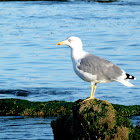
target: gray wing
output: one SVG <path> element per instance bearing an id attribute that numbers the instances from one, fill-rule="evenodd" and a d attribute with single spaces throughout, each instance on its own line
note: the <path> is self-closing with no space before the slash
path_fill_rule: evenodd
<path id="1" fill-rule="evenodd" d="M 122 75 L 123 71 L 121 68 L 116 65 L 115 65 L 111 62 L 100 57 L 90 54 L 88 54 L 85 58 L 81 59 L 80 63 L 81 64 L 77 66 L 78 68 L 79 69 L 85 72 L 89 73 L 93 75 L 97 75 L 97 80 L 115 80 L 120 76 Z"/>

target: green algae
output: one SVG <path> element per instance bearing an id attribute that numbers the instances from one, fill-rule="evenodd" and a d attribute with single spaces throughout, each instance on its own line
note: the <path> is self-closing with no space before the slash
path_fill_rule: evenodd
<path id="1" fill-rule="evenodd" d="M 31 102 L 26 100 L 14 99 L 0 99 L 0 115 L 3 116 L 34 116 L 45 117 L 52 116 L 56 116 L 64 114 L 72 114 L 72 109 L 73 103 L 69 102 L 62 101 L 58 101 L 40 102 Z"/>
<path id="2" fill-rule="evenodd" d="M 115 109 L 119 115 L 126 117 L 130 117 L 136 115 L 140 115 L 140 105 L 124 106 L 125 105 L 112 104 Z"/>
<path id="3" fill-rule="evenodd" d="M 0 115 L 2 116 L 6 116 L 11 115 L 16 116 L 20 115 L 25 116 L 39 116 L 46 117 L 51 116 L 66 115 L 64 114 L 70 115 L 74 112 L 72 112 L 73 105 L 78 103 L 80 101 L 74 102 L 57 101 L 39 102 L 33 102 L 25 100 L 17 99 L 0 99 Z M 123 105 L 112 104 L 112 105 L 116 111 L 116 114 L 117 112 L 118 116 L 127 117 L 127 118 L 135 115 L 140 115 L 140 105 L 125 106 Z M 102 101 L 100 100 L 95 100 L 95 104 L 98 106 Z M 105 107 L 105 106 L 102 102 L 102 108 L 106 108 Z M 105 111 L 104 109 L 102 110 Z M 85 111 L 87 111 L 86 109 Z"/>

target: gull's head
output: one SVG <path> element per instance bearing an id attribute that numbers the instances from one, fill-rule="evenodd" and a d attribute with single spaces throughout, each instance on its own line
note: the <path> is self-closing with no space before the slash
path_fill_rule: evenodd
<path id="1" fill-rule="evenodd" d="M 73 36 L 71 37 L 68 38 L 68 39 L 57 43 L 57 45 L 63 45 L 64 44 L 69 46 L 70 48 L 75 49 L 82 49 L 82 42 L 80 38 Z"/>

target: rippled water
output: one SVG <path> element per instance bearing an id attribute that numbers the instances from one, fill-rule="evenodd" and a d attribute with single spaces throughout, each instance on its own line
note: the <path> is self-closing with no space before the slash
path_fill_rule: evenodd
<path id="1" fill-rule="evenodd" d="M 53 119 L 49 118 L 32 118 L 17 116 L 7 116 L 5 117 L 1 116 L 0 119 L 0 139 L 6 139 L 10 140 L 12 139 L 23 140 L 27 139 L 34 140 L 32 139 L 45 140 L 53 140 L 53 135 L 51 127 L 50 129 L 50 124 Z"/>
<path id="2" fill-rule="evenodd" d="M 0 82 L 0 98 L 16 98 L 25 99 L 33 101 L 42 101 L 57 100 L 74 101 L 80 98 L 87 98 L 90 94 L 90 84 L 81 80 L 73 71 L 70 55 L 70 49 L 66 46 L 56 46 L 57 42 L 65 39 L 70 36 L 77 36 L 81 38 L 84 46 L 84 50 L 108 59 L 122 67 L 126 72 L 135 76 L 137 80 L 131 82 L 136 86 L 133 88 L 128 88 L 120 84 L 115 82 L 103 84 L 98 84 L 95 96 L 100 99 L 105 99 L 112 103 L 127 105 L 140 104 L 140 98 L 139 94 L 140 88 L 140 45 L 140 4 L 139 0 L 120 0 L 119 2 L 109 3 L 85 2 L 78 1 L 66 2 L 47 2 L 43 1 L 39 2 L 0 2 Z M 26 118 L 21 122 L 28 121 L 39 121 L 35 118 Z M 13 131 L 11 127 L 7 128 L 11 131 Z M 20 128 L 20 122 L 18 122 Z M 36 139 L 40 139 L 37 136 Z"/>

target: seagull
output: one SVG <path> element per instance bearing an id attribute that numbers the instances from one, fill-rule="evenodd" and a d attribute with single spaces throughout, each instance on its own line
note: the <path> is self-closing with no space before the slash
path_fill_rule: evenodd
<path id="1" fill-rule="evenodd" d="M 73 68 L 75 72 L 80 78 L 84 80 L 84 81 L 91 82 L 91 90 L 90 97 L 85 100 L 93 99 L 95 98 L 94 96 L 97 85 L 97 83 L 103 83 L 115 81 L 120 83 L 128 87 L 133 87 L 134 85 L 129 82 L 129 78 L 130 79 L 136 80 L 137 79 L 133 76 L 127 73 L 118 66 L 107 60 L 98 56 L 91 54 L 83 50 L 82 43 L 81 39 L 77 37 L 74 36 L 70 37 L 68 39 L 57 43 L 57 45 L 68 45 L 71 49 L 71 57 L 73 65 Z"/>

